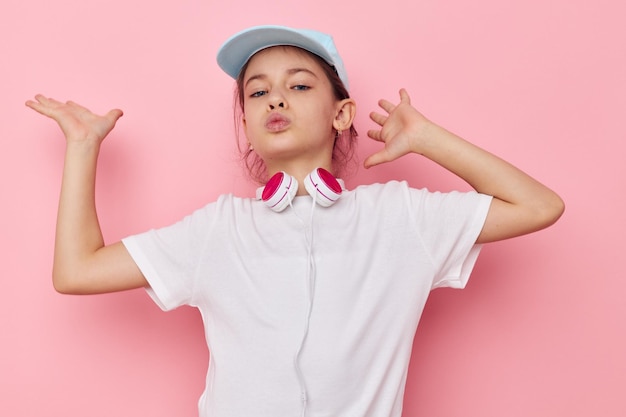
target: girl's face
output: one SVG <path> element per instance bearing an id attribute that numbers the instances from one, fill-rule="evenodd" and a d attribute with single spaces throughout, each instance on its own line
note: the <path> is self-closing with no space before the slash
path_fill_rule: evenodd
<path id="1" fill-rule="evenodd" d="M 256 153 L 264 160 L 270 174 L 279 170 L 308 169 L 319 167 L 330 169 L 336 129 L 334 125 L 340 113 L 341 102 L 334 97 L 331 85 L 319 63 L 306 52 L 294 47 L 281 46 L 268 48 L 257 53 L 249 61 L 243 80 L 244 106 L 243 126 L 248 140 Z"/>

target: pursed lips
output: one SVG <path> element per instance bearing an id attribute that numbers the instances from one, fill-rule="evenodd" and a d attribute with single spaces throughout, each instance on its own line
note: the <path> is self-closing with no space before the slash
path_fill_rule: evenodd
<path id="1" fill-rule="evenodd" d="M 270 131 L 275 132 L 281 131 L 288 127 L 291 122 L 288 118 L 281 114 L 277 113 L 272 113 L 267 119 L 265 123 L 265 127 Z"/>

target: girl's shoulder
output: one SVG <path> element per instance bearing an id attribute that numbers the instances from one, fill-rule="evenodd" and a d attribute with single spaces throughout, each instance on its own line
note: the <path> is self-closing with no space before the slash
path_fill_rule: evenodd
<path id="1" fill-rule="evenodd" d="M 492 197 L 476 192 L 475 190 L 461 191 L 457 190 L 447 191 L 430 190 L 427 188 L 414 188 L 406 181 L 392 180 L 384 183 L 374 183 L 366 185 L 360 185 L 351 190 L 346 193 L 346 197 L 353 200 L 357 203 L 367 202 L 372 205 L 397 208 L 400 206 L 405 206 L 411 208 L 428 208 L 437 210 L 444 206 L 460 206 L 471 207 L 475 205 L 484 205 L 490 203 Z"/>
<path id="2" fill-rule="evenodd" d="M 429 192 L 426 190 L 420 190 L 410 187 L 407 181 L 392 180 L 384 183 L 375 183 L 359 185 L 351 190 L 346 192 L 347 195 L 352 194 L 356 197 L 361 198 L 368 198 L 376 200 L 378 199 L 393 198 L 400 198 L 407 197 L 410 193 L 417 192 Z"/>
<path id="3" fill-rule="evenodd" d="M 355 187 L 352 191 L 363 193 L 390 192 L 405 190 L 410 188 L 407 181 L 391 180 L 387 182 L 379 182 L 367 184 L 362 184 Z"/>

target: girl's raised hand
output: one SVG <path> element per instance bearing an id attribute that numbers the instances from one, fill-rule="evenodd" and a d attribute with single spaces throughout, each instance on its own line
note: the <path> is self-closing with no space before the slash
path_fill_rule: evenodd
<path id="1" fill-rule="evenodd" d="M 411 105 L 409 95 L 405 89 L 400 89 L 400 102 L 396 105 L 389 101 L 381 99 L 378 104 L 388 115 L 375 112 L 370 113 L 370 118 L 382 128 L 368 131 L 368 137 L 385 144 L 384 148 L 368 157 L 364 162 L 364 166 L 368 168 L 383 163 L 392 161 L 410 152 L 419 152 L 419 144 L 425 134 L 428 127 L 431 123 Z"/>
<path id="2" fill-rule="evenodd" d="M 122 110 L 116 109 L 111 110 L 105 115 L 96 115 L 86 108 L 78 104 L 71 101 L 64 103 L 58 101 L 39 94 L 35 96 L 35 100 L 29 100 L 24 104 L 41 114 L 51 118 L 57 122 L 64 134 L 68 142 L 77 141 L 92 141 L 99 145 L 102 141 L 114 127 L 117 121 L 123 114 Z"/>

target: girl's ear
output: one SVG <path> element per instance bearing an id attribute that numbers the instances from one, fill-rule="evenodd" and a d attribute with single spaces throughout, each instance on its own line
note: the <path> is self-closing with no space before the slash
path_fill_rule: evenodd
<path id="1" fill-rule="evenodd" d="M 354 100 L 350 98 L 347 98 L 342 100 L 337 103 L 337 111 L 333 125 L 334 129 L 338 131 L 342 131 L 349 130 L 352 125 L 354 118 L 356 114 L 356 104 Z"/>

